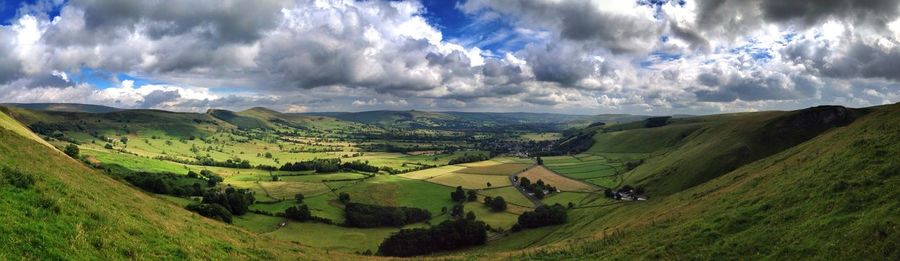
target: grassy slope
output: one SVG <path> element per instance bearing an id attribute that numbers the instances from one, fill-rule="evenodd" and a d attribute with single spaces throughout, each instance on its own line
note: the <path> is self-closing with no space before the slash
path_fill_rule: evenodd
<path id="1" fill-rule="evenodd" d="M 117 259 L 121 258 L 166 259 L 201 258 L 208 259 L 236 258 L 241 259 L 278 259 L 297 258 L 310 259 L 323 256 L 318 251 L 253 235 L 241 229 L 195 215 L 172 203 L 150 196 L 87 168 L 61 153 L 22 135 L 20 126 L 3 120 L 0 131 L 0 166 L 19 170 L 37 178 L 34 187 L 23 189 L 3 184 L 0 188 L 0 224 L 0 241 L 5 247 L 0 253 L 0 259 L 24 257 L 47 259 Z"/>
<path id="2" fill-rule="evenodd" d="M 874 259 L 900 260 L 900 225 L 897 218 L 900 214 L 900 147 L 900 104 L 878 108 L 848 126 L 833 129 L 809 141 L 749 164 L 702 184 L 671 195 L 654 198 L 647 202 L 614 204 L 601 207 L 570 210 L 570 223 L 540 231 L 525 232 L 521 237 L 511 237 L 473 251 L 470 255 L 489 250 L 511 250 L 526 246 L 549 245 L 541 248 L 526 250 L 521 258 L 550 260 L 571 259 L 721 259 L 790 259 L 803 258 L 844 260 L 862 257 Z M 516 257 L 524 252 L 510 252 Z"/>
<path id="3" fill-rule="evenodd" d="M 807 123 L 807 119 L 816 119 L 820 117 L 817 113 L 845 112 L 849 117 L 861 113 L 840 108 L 813 108 L 790 112 L 768 112 L 729 114 L 672 120 L 672 124 L 655 128 L 636 128 L 597 134 L 594 138 L 595 144 L 585 154 L 620 153 L 645 153 L 648 158 L 645 163 L 624 175 L 624 184 L 635 184 L 645 186 L 650 194 L 656 196 L 671 194 L 702 183 L 729 172 L 741 166 L 774 154 L 814 137 L 831 126 L 841 124 L 837 122 L 819 123 Z"/>

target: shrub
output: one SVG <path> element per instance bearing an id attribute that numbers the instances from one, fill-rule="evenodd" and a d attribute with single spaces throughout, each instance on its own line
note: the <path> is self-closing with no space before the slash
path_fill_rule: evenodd
<path id="1" fill-rule="evenodd" d="M 34 177 L 28 174 L 16 170 L 3 167 L 5 168 L 1 169 L 2 173 L 2 177 L 5 182 L 11 185 L 22 189 L 26 189 L 34 185 L 35 181 Z"/>
<path id="2" fill-rule="evenodd" d="M 203 203 L 199 204 L 192 204 L 187 206 L 186 209 L 197 213 L 205 217 L 206 217 L 222 221 L 228 223 L 232 223 L 232 215 L 226 208 L 221 205 L 214 203 Z"/>
<path id="3" fill-rule="evenodd" d="M 349 194 L 345 192 L 341 192 L 340 194 L 339 192 L 339 198 L 338 196 L 339 201 L 345 204 L 349 203 L 351 199 Z"/>
<path id="4" fill-rule="evenodd" d="M 69 144 L 65 147 L 64 152 L 65 154 L 73 158 L 77 158 L 80 152 L 79 148 L 75 145 L 73 144 Z"/>

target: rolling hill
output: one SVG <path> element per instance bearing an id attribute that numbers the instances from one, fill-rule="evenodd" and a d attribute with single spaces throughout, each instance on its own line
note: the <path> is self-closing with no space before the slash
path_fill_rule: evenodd
<path id="1" fill-rule="evenodd" d="M 1 259 L 261 259 L 326 259 L 325 254 L 313 249 L 256 235 L 239 228 L 201 217 L 173 204 L 126 185 L 88 168 L 46 144 L 4 114 L 0 113 L 0 167 L 3 179 L 0 183 L 0 219 L 4 225 L 0 227 L 0 241 L 5 247 L 0 253 Z"/>

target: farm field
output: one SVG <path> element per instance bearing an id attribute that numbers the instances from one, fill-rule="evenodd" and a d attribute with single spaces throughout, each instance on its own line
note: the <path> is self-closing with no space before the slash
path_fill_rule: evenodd
<path id="1" fill-rule="evenodd" d="M 507 203 L 516 205 L 524 207 L 533 208 L 534 206 L 532 202 L 518 191 L 515 187 L 509 186 L 509 187 L 486 189 L 478 191 L 481 195 L 494 197 L 501 196 L 504 198 Z"/>
<path id="2" fill-rule="evenodd" d="M 353 228 L 317 223 L 288 221 L 286 226 L 262 235 L 285 241 L 295 242 L 319 249 L 349 253 L 363 252 L 367 250 L 376 251 L 379 245 L 382 241 L 393 233 L 399 231 L 399 228 Z"/>
<path id="3" fill-rule="evenodd" d="M 461 164 L 467 168 L 455 171 L 455 173 L 470 174 L 493 175 L 505 175 L 507 176 L 517 172 L 523 171 L 533 164 L 526 163 L 504 163 L 497 161 L 483 161 L 481 162 Z"/>
<path id="4" fill-rule="evenodd" d="M 466 189 L 482 189 L 496 187 L 511 186 L 508 176 L 494 175 L 464 174 L 462 173 L 452 172 L 425 180 L 427 181 L 452 187 L 461 186 Z"/>
<path id="5" fill-rule="evenodd" d="M 532 182 L 536 182 L 541 179 L 545 184 L 549 184 L 562 191 L 590 192 L 596 190 L 593 186 L 567 177 L 561 176 L 549 170 L 543 166 L 536 166 L 516 175 L 520 178 L 528 178 Z"/>

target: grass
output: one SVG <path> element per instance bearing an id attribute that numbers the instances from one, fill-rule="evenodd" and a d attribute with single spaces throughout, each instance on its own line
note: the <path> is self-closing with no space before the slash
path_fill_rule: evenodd
<path id="1" fill-rule="evenodd" d="M 467 167 L 456 165 L 449 165 L 445 166 L 406 173 L 398 175 L 400 176 L 412 179 L 420 179 L 424 180 L 432 178 L 456 171 L 466 168 Z"/>
<path id="2" fill-rule="evenodd" d="M 504 163 L 496 162 L 496 164 L 487 163 L 483 162 L 474 163 L 462 164 L 468 168 L 460 170 L 455 171 L 455 173 L 470 174 L 493 175 L 510 175 L 522 171 L 531 166 L 531 164 L 523 163 Z"/>
<path id="3" fill-rule="evenodd" d="M 493 197 L 502 196 L 507 203 L 528 207 L 533 207 L 533 203 L 529 200 L 523 195 L 515 188 L 510 186 L 510 187 L 497 188 L 491 189 L 480 190 L 479 193 L 483 195 Z"/>
<path id="4" fill-rule="evenodd" d="M 398 228 L 352 228 L 318 223 L 289 221 L 286 226 L 275 231 L 263 234 L 280 240 L 296 242 L 318 249 L 330 250 L 349 253 L 362 252 L 369 250 L 376 253 L 378 246 L 383 240 L 399 230 Z"/>
<path id="5" fill-rule="evenodd" d="M 462 173 L 449 173 L 447 174 L 427 179 L 427 181 L 452 187 L 461 186 L 466 189 L 480 189 L 494 187 L 511 186 L 508 176 L 494 175 L 460 174 Z M 486 185 L 490 182 L 491 186 Z"/>
<path id="6" fill-rule="evenodd" d="M 233 224 L 241 227 L 253 232 L 258 233 L 266 233 L 274 231 L 279 228 L 281 223 L 285 221 L 284 218 L 270 216 L 253 213 L 249 213 L 239 216 L 235 216 L 233 219 Z"/>

